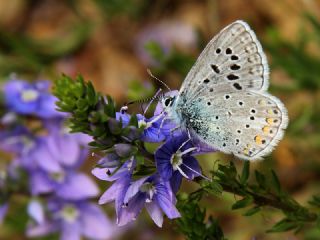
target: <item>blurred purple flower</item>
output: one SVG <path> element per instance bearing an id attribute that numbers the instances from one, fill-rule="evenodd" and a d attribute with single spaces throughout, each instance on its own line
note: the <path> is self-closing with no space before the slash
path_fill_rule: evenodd
<path id="1" fill-rule="evenodd" d="M 25 127 L 21 126 L 15 126 L 15 127 L 11 129 L 7 129 L 0 131 L 0 143 L 1 141 L 0 149 L 9 152 L 22 155 L 27 153 L 31 150 L 34 145 L 35 138 Z"/>
<path id="2" fill-rule="evenodd" d="M 93 180 L 84 173 L 80 173 L 73 171 L 64 171 L 48 173 L 49 172 L 38 170 L 30 173 L 30 189 L 32 194 L 37 195 L 47 193 L 54 193 L 57 197 L 68 200 L 78 200 L 95 197 L 99 194 L 99 190 L 97 186 Z"/>
<path id="3" fill-rule="evenodd" d="M 181 184 L 182 177 L 188 178 L 186 179 L 191 180 L 201 174 L 201 170 L 199 165 L 196 159 L 190 154 L 198 148 L 193 146 L 192 141 L 188 138 L 187 134 L 183 134 L 179 136 L 171 138 L 158 148 L 155 154 L 156 163 L 157 169 L 161 177 L 166 181 L 170 181 L 173 191 L 177 192 Z"/>
<path id="4" fill-rule="evenodd" d="M 44 209 L 42 205 L 39 200 L 33 199 L 29 202 L 27 209 L 28 215 L 39 224 L 43 223 L 45 220 L 45 213 Z"/>
<path id="5" fill-rule="evenodd" d="M 184 23 L 175 21 L 167 21 L 155 25 L 151 25 L 139 33 L 136 38 L 136 52 L 139 57 L 145 64 L 150 65 L 156 65 L 158 64 L 150 55 L 145 48 L 146 44 L 150 42 L 154 42 L 158 43 L 162 50 L 165 55 L 169 54 L 173 47 L 178 47 L 186 49 L 195 48 L 197 43 L 197 36 L 196 32 L 193 27 Z"/>
<path id="6" fill-rule="evenodd" d="M 83 141 L 79 141 L 79 138 L 77 134 L 67 134 L 53 133 L 50 135 L 38 137 L 34 140 L 34 143 L 31 149 L 29 149 L 28 154 L 23 155 L 18 158 L 21 164 L 25 169 L 30 170 L 42 169 L 50 173 L 60 172 L 64 170 L 76 169 L 81 165 L 88 155 L 88 149 L 81 147 Z"/>
<path id="7" fill-rule="evenodd" d="M 85 174 L 77 172 L 77 170 L 82 164 L 88 155 L 88 148 L 81 148 L 77 135 L 69 134 L 60 134 L 57 133 L 37 138 L 33 147 L 28 153 L 18 157 L 17 160 L 22 167 L 29 172 L 30 190 L 33 195 L 38 195 L 44 193 L 53 193 L 63 199 L 76 200 L 94 197 L 99 193 L 99 191 L 94 181 Z"/>
<path id="8" fill-rule="evenodd" d="M 16 112 L 20 114 L 34 115 L 38 117 L 45 118 L 61 117 L 66 115 L 56 110 L 55 102 L 57 101 L 56 97 L 49 93 L 50 81 L 39 81 L 34 83 L 30 83 L 22 80 L 12 80 L 7 82 L 4 86 L 4 90 L 5 102 L 7 106 L 11 111 Z"/>
<path id="9" fill-rule="evenodd" d="M 8 203 L 2 203 L 4 204 L 0 205 L 0 225 L 1 225 L 4 219 L 6 214 L 7 214 L 8 208 L 9 207 Z"/>
<path id="10" fill-rule="evenodd" d="M 49 234 L 55 232 L 61 232 L 60 237 L 61 240 L 79 240 L 82 236 L 91 239 L 109 239 L 115 235 L 115 229 L 112 224 L 101 209 L 97 205 L 84 201 L 70 202 L 57 199 L 48 203 L 48 210 L 51 216 L 48 218 L 40 222 L 34 219 L 36 221 L 28 226 L 27 233 L 28 237 L 37 237 Z M 39 213 L 31 212 L 30 216 L 33 217 L 38 215 Z M 36 211 L 40 211 L 37 207 Z"/>

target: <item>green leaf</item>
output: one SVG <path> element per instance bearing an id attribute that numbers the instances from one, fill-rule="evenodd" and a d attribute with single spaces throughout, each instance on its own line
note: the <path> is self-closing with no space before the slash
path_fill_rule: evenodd
<path id="1" fill-rule="evenodd" d="M 299 227 L 301 225 L 297 222 L 291 221 L 292 220 L 286 218 L 276 223 L 270 230 L 266 231 L 270 233 L 273 232 L 283 232 L 295 229 Z"/>
<path id="2" fill-rule="evenodd" d="M 240 182 L 241 184 L 245 184 L 247 181 L 249 177 L 250 173 L 250 162 L 248 161 L 244 161 L 244 163 L 241 176 L 240 178 Z"/>
<path id="3" fill-rule="evenodd" d="M 272 184 L 275 188 L 278 194 L 280 194 L 281 190 L 280 182 L 275 172 L 273 171 L 275 170 L 271 170 L 272 179 L 271 177 Z"/>
<path id="4" fill-rule="evenodd" d="M 209 216 L 208 221 L 206 221 L 206 213 L 205 209 L 200 206 L 199 202 L 203 194 L 203 191 L 197 191 L 188 195 L 184 193 L 178 194 L 177 198 L 178 200 L 177 207 L 181 214 L 181 218 L 176 218 L 175 222 L 179 231 L 185 235 L 186 239 L 191 240 L 203 240 L 201 239 L 210 240 L 225 240 L 224 235 L 222 230 L 218 223 L 218 221 Z"/>
<path id="5" fill-rule="evenodd" d="M 136 115 L 132 115 L 129 122 L 129 125 L 134 126 L 138 128 L 138 120 Z"/>
<path id="6" fill-rule="evenodd" d="M 253 203 L 254 199 L 250 196 L 251 195 L 247 196 L 240 200 L 236 202 L 232 205 L 232 210 L 234 210 L 247 207 L 248 206 L 252 203 Z"/>
<path id="7" fill-rule="evenodd" d="M 255 207 L 254 207 L 246 211 L 243 215 L 244 216 L 251 216 L 255 214 L 261 210 L 261 208 L 257 206 Z"/>
<path id="8" fill-rule="evenodd" d="M 210 193 L 214 195 L 221 195 L 223 191 L 223 189 L 221 185 L 215 180 L 210 181 L 206 180 L 204 180 L 200 182 L 200 186 L 209 193 Z"/>
<path id="9" fill-rule="evenodd" d="M 259 187 L 263 188 L 261 189 L 266 189 L 266 180 L 264 175 L 257 171 L 255 171 L 255 176 L 257 181 L 259 185 Z"/>

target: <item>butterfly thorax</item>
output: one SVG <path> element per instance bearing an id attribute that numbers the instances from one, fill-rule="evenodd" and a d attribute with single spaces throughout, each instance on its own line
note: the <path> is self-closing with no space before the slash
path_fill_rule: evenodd
<path id="1" fill-rule="evenodd" d="M 168 119 L 174 122 L 179 128 L 183 130 L 187 129 L 194 133 L 199 134 L 200 132 L 203 136 L 207 132 L 206 128 L 206 124 L 203 123 L 207 120 L 202 117 L 200 117 L 199 113 L 201 110 L 201 105 L 196 102 L 191 103 L 187 101 L 187 98 L 182 94 L 172 99 L 172 103 L 165 107 L 165 111 Z"/>

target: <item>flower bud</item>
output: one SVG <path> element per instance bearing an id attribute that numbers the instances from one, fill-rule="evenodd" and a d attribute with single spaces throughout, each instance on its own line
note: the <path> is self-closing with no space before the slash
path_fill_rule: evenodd
<path id="1" fill-rule="evenodd" d="M 137 152 L 137 148 L 129 144 L 115 144 L 114 146 L 115 152 L 116 152 L 118 156 L 123 157 L 128 157 L 133 155 Z"/>
<path id="2" fill-rule="evenodd" d="M 115 135 L 120 134 L 122 129 L 121 127 L 121 123 L 114 118 L 110 118 L 108 121 L 108 126 L 110 130 L 111 133 Z"/>
<path id="3" fill-rule="evenodd" d="M 104 157 L 99 160 L 97 164 L 99 167 L 104 168 L 113 168 L 118 167 L 120 163 L 119 158 L 119 156 L 118 155 L 114 153 L 109 153 L 111 154 L 108 154 Z"/>
<path id="4" fill-rule="evenodd" d="M 123 134 L 126 137 L 132 141 L 139 139 L 141 136 L 141 131 L 142 133 L 141 129 L 139 129 L 133 126 L 128 126 L 125 130 Z"/>

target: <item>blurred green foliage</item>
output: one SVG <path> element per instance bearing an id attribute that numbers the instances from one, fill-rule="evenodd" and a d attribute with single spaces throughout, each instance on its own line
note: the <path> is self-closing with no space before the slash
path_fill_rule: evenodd
<path id="1" fill-rule="evenodd" d="M 317 91 L 320 87 L 320 56 L 310 53 L 307 48 L 309 43 L 313 42 L 319 45 L 320 41 L 320 22 L 314 17 L 307 14 L 305 18 L 307 22 L 306 25 L 310 25 L 312 32 L 306 32 L 303 27 L 295 42 L 289 42 L 280 37 L 280 29 L 273 28 L 269 30 L 268 34 L 270 41 L 264 42 L 264 46 L 272 56 L 272 65 L 276 68 L 280 68 L 287 72 L 293 81 L 288 87 L 280 88 L 280 90 L 289 91 L 295 91 L 303 89 L 311 91 Z"/>
<path id="2" fill-rule="evenodd" d="M 110 18 L 108 19 L 118 16 L 128 16 L 132 18 L 137 18 L 143 16 L 143 14 L 151 4 L 151 2 L 146 0 L 94 0 L 103 12 L 105 17 Z"/>
<path id="3" fill-rule="evenodd" d="M 22 33 L 14 33 L 7 31 L 4 29 L 0 29 L 0 76 L 7 76 L 13 72 L 18 73 L 37 73 L 42 71 L 51 63 L 59 58 L 67 56 L 69 54 L 74 53 L 78 48 L 84 44 L 90 35 L 91 29 L 90 23 L 86 22 L 79 22 L 76 26 L 71 26 L 66 30 L 67 34 L 62 37 L 60 35 L 55 38 L 40 41 L 33 39 Z"/>

